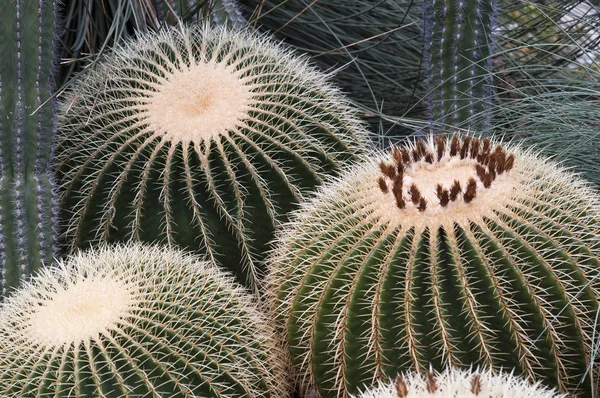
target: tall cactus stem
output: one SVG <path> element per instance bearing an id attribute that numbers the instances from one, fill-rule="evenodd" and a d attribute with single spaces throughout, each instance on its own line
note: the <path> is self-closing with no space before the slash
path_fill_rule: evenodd
<path id="1" fill-rule="evenodd" d="M 54 49 L 56 14 L 54 1 L 3 1 L 0 8 L 4 20 L 0 28 L 0 35 L 4 38 L 0 46 L 4 59 L 0 66 L 0 183 L 2 191 L 0 209 L 0 259 L 2 268 L 0 286 L 2 296 L 7 295 L 11 289 L 17 286 L 20 280 L 44 264 L 50 263 L 55 253 L 55 228 L 57 203 L 49 166 L 52 155 L 52 143 L 56 129 L 55 105 L 51 98 L 54 87 L 53 80 L 54 69 L 57 60 Z"/>
<path id="2" fill-rule="evenodd" d="M 447 125 L 458 126 L 470 120 L 473 116 L 489 109 L 491 102 L 491 54 L 494 44 L 493 29 L 497 12 L 497 0 L 426 0 L 424 8 L 424 68 L 429 88 L 427 103 L 430 119 L 440 126 Z M 478 131 L 485 131 L 489 126 L 491 117 L 487 116 L 479 120 L 476 126 L 469 126 Z"/>

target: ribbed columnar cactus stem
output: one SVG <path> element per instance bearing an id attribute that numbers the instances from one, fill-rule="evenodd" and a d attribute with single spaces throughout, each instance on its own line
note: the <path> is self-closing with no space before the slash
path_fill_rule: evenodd
<path id="1" fill-rule="evenodd" d="M 352 169 L 322 189 L 315 199 L 304 204 L 290 223 L 280 230 L 277 248 L 271 259 L 268 283 L 273 312 L 281 332 L 286 334 L 291 354 L 305 388 L 316 387 L 322 396 L 347 397 L 377 379 L 394 378 L 398 372 L 409 370 L 428 371 L 430 366 L 439 371 L 449 366 L 479 366 L 495 370 L 504 369 L 566 392 L 590 398 L 599 372 L 593 349 L 597 336 L 600 289 L 600 197 L 583 182 L 551 163 L 524 150 L 473 137 L 441 136 L 390 151 Z"/>
<path id="2" fill-rule="evenodd" d="M 287 214 L 328 175 L 337 174 L 345 163 L 356 159 L 365 152 L 366 133 L 356 114 L 341 95 L 327 83 L 324 76 L 287 50 L 267 38 L 227 29 L 204 26 L 169 30 L 144 37 L 119 49 L 103 64 L 89 71 L 65 98 L 61 111 L 57 161 L 62 190 L 61 203 L 66 224 L 65 243 L 71 250 L 100 241 L 160 241 L 192 250 L 207 256 L 233 271 L 241 282 L 255 290 L 263 269 L 263 260 L 276 226 L 287 218 Z"/>
<path id="3" fill-rule="evenodd" d="M 435 124 L 456 126 L 466 122 L 474 115 L 486 110 L 491 104 L 492 87 L 490 54 L 494 43 L 493 29 L 495 22 L 497 0 L 425 0 L 424 13 L 424 67 L 429 85 L 428 104 L 430 118 Z M 470 127 L 478 131 L 485 131 L 490 121 L 488 116 Z"/>
<path id="4" fill-rule="evenodd" d="M 49 163 L 52 156 L 52 144 L 56 129 L 55 107 L 52 97 L 54 68 L 55 2 L 42 0 L 36 1 L 17 0 L 0 2 L 0 14 L 2 18 L 0 25 L 0 53 L 2 57 L 0 64 L 0 265 L 2 272 L 0 279 L 0 294 L 5 296 L 17 285 L 22 278 L 39 268 L 43 264 L 50 264 L 55 254 L 55 234 L 54 230 L 56 209 L 52 178 L 49 169 Z"/>
<path id="5" fill-rule="evenodd" d="M 0 309 L 0 396 L 37 398 L 48 397 L 64 398 L 71 397 L 174 398 L 195 397 L 218 398 L 250 397 L 257 398 L 284 398 L 290 393 L 286 357 L 269 321 L 246 291 L 212 263 L 205 262 L 182 252 L 155 246 L 130 245 L 105 247 L 73 256 L 53 267 L 44 268 L 12 295 Z"/>

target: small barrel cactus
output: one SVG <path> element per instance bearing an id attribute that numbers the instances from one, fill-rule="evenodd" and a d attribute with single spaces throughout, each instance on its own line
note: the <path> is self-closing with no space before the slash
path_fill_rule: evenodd
<path id="1" fill-rule="evenodd" d="M 215 397 L 284 397 L 288 389 L 285 355 L 265 317 L 258 311 L 249 294 L 215 266 L 178 251 L 138 244 L 98 249 L 74 256 L 52 268 L 46 268 L 7 299 L 0 311 L 0 396 L 5 397 Z"/>
<path id="2" fill-rule="evenodd" d="M 328 175 L 337 174 L 342 165 L 364 153 L 367 134 L 356 115 L 336 89 L 332 88 L 321 74 L 278 44 L 263 36 L 251 36 L 247 31 L 235 32 L 220 28 L 196 27 L 169 30 L 144 37 L 117 50 L 110 59 L 88 73 L 63 100 L 60 121 L 60 138 L 57 148 L 57 171 L 62 185 L 61 210 L 67 225 L 64 242 L 71 250 L 95 242 L 137 240 L 173 244 L 206 255 L 220 265 L 228 266 L 245 286 L 256 289 L 265 252 L 278 224 L 286 219 L 288 213 Z"/>
<path id="3" fill-rule="evenodd" d="M 469 136 L 440 136 L 391 150 L 349 170 L 303 206 L 277 236 L 278 246 L 269 261 L 270 272 L 267 281 L 272 308 L 280 331 L 286 334 L 292 358 L 305 389 L 317 388 L 321 395 L 345 397 L 377 379 L 389 378 L 404 370 L 442 369 L 448 366 L 480 366 L 492 369 L 505 369 L 565 392 L 590 396 L 597 372 L 592 346 L 598 322 L 600 277 L 600 219 L 598 194 L 572 175 L 528 151 Z"/>
<path id="4" fill-rule="evenodd" d="M 496 374 L 488 370 L 483 372 L 450 368 L 439 374 L 428 372 L 424 375 L 412 372 L 404 375 L 399 375 L 394 381 L 386 383 L 379 382 L 377 386 L 355 396 L 355 398 L 485 398 L 564 398 L 564 396 L 537 384 L 532 386 L 524 380 L 512 374 L 504 373 Z"/>

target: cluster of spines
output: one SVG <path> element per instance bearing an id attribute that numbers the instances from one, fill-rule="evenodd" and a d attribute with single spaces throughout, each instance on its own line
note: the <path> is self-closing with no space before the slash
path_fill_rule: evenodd
<path id="1" fill-rule="evenodd" d="M 18 1 L 0 2 L 0 12 L 7 17 L 0 29 L 0 34 L 4 39 L 0 44 L 0 48 L 7 57 L 0 65 L 0 178 L 2 194 L 0 201 L 0 253 L 1 269 L 0 294 L 5 296 L 18 285 L 21 279 L 37 269 L 43 264 L 50 264 L 56 255 L 56 227 L 57 201 L 49 164 L 53 156 L 52 145 L 56 129 L 55 102 L 51 99 L 54 88 L 53 73 L 58 61 L 54 50 L 55 36 L 55 1 Z"/>
<path id="2" fill-rule="evenodd" d="M 416 143 L 414 149 L 400 148 L 394 146 L 392 150 L 393 164 L 388 164 L 382 161 L 378 164 L 382 175 L 377 178 L 378 185 L 383 193 L 388 193 L 390 189 L 386 181 L 385 176 L 392 181 L 391 191 L 399 209 L 405 209 L 407 201 L 404 196 L 404 172 L 413 163 L 421 161 L 431 164 L 442 161 L 447 151 L 446 137 L 438 136 L 435 141 L 434 150 L 429 152 L 425 143 L 420 138 Z M 500 144 L 492 148 L 491 140 L 466 137 L 461 141 L 457 135 L 453 135 L 448 150 L 449 156 L 460 158 L 461 160 L 470 158 L 476 160 L 475 173 L 485 188 L 489 188 L 497 176 L 509 171 L 514 167 L 514 154 L 508 154 Z M 442 207 L 446 207 L 449 202 L 454 202 L 461 196 L 465 203 L 469 203 L 475 198 L 477 191 L 477 182 L 474 177 L 468 179 L 464 193 L 459 180 L 455 180 L 449 190 L 438 183 L 436 187 L 436 194 Z M 412 183 L 408 189 L 410 200 L 421 213 L 427 209 L 427 201 L 422 195 L 416 184 Z"/>
<path id="3" fill-rule="evenodd" d="M 493 44 L 493 27 L 495 23 L 496 7 L 497 0 L 426 0 L 424 8 L 424 49 L 425 71 L 429 85 L 428 106 L 431 118 L 437 123 L 458 125 L 488 108 L 491 101 L 491 62 L 488 58 Z M 479 131 L 488 127 L 490 121 L 488 116 L 477 127 Z"/>

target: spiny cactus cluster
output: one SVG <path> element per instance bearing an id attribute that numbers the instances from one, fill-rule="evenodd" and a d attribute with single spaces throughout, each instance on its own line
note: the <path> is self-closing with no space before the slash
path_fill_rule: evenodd
<path id="1" fill-rule="evenodd" d="M 439 374 L 429 371 L 424 374 L 412 373 L 400 375 L 393 381 L 385 383 L 380 381 L 378 385 L 355 396 L 355 398 L 467 398 L 564 398 L 564 394 L 559 394 L 538 384 L 532 385 L 512 374 L 506 373 L 497 374 L 489 370 L 485 371 L 462 370 L 454 368 L 449 368 Z"/>
<path id="2" fill-rule="evenodd" d="M 178 251 L 157 247 L 131 245 L 99 249 L 74 256 L 54 267 L 44 269 L 9 298 L 0 311 L 0 396 L 5 397 L 66 397 L 81 396 L 142 397 L 284 397 L 288 390 L 285 356 L 266 319 L 252 302 L 251 297 L 215 266 Z"/>
<path id="3" fill-rule="evenodd" d="M 133 240 L 166 242 L 200 253 L 233 271 L 242 283 L 256 291 L 264 254 L 277 224 L 286 220 L 287 214 L 328 175 L 336 174 L 346 162 L 357 159 L 365 150 L 366 133 L 354 112 L 337 91 L 329 85 L 323 76 L 289 51 L 265 37 L 205 27 L 190 27 L 153 34 L 120 48 L 102 65 L 92 70 L 72 89 L 63 102 L 60 116 L 61 136 L 57 149 L 57 169 L 62 188 L 61 199 L 62 215 L 68 225 L 63 239 L 71 250 L 94 243 Z"/>
<path id="4" fill-rule="evenodd" d="M 598 323 L 600 276 L 600 219 L 598 196 L 574 176 L 524 150 L 473 137 L 454 137 L 423 140 L 373 157 L 324 187 L 315 199 L 305 203 L 278 235 L 277 246 L 270 260 L 269 291 L 272 308 L 280 332 L 286 335 L 291 355 L 304 389 L 316 388 L 321 396 L 347 397 L 375 380 L 394 377 L 400 370 L 478 366 L 494 369 L 514 369 L 516 373 L 569 393 L 591 396 L 591 387 L 599 372 L 591 350 Z"/>
<path id="5" fill-rule="evenodd" d="M 55 8 L 54 2 L 17 0 L 0 2 L 0 13 L 2 20 L 0 27 L 0 51 L 2 58 L 0 65 L 0 287 L 0 298 L 8 295 L 23 279 L 43 265 L 50 265 L 57 252 L 56 215 L 58 211 L 54 182 L 49 167 L 53 151 L 54 136 L 56 131 L 55 104 L 51 97 L 54 87 L 52 74 L 57 61 L 54 56 Z"/>

